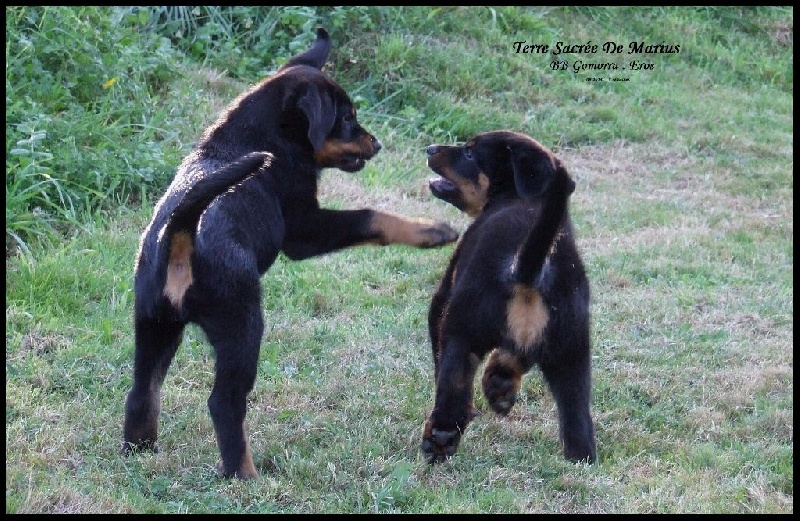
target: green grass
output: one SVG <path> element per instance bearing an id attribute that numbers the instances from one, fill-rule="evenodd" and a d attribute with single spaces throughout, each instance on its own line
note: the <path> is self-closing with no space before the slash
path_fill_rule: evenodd
<path id="1" fill-rule="evenodd" d="M 793 513 L 793 9 L 782 7 L 659 8 L 387 7 L 204 8 L 200 10 L 7 7 L 6 342 L 6 513 Z M 222 480 L 213 472 L 218 453 L 206 402 L 213 380 L 213 357 L 200 329 L 190 327 L 164 384 L 159 453 L 120 457 L 124 401 L 132 374 L 132 267 L 140 233 L 182 155 L 228 101 L 308 43 L 315 23 L 329 26 L 335 43 L 328 70 L 357 100 L 361 122 L 383 141 L 385 149 L 360 173 L 324 172 L 320 199 L 339 209 L 369 206 L 447 221 L 463 231 L 469 219 L 428 194 L 424 149 L 429 143 L 461 141 L 482 130 L 509 128 L 526 132 L 556 150 L 578 183 L 570 208 L 592 285 L 594 400 L 599 462 L 592 466 L 569 464 L 560 455 L 554 402 L 536 370 L 524 380 L 519 401 L 507 419 L 495 418 L 480 394 L 475 401 L 485 414 L 470 425 L 454 458 L 442 465 L 429 467 L 418 454 L 422 425 L 433 402 L 432 362 L 427 332 L 427 305 L 453 248 L 363 247 L 297 263 L 281 256 L 262 281 L 266 329 L 246 422 L 260 479 L 247 482 Z M 550 56 L 514 54 L 511 44 L 521 38 L 531 43 L 629 41 L 681 44 L 681 53 L 648 56 L 655 70 L 630 72 L 628 82 L 586 82 L 586 74 L 550 70 Z M 600 54 L 569 57 L 591 62 L 611 59 Z"/>

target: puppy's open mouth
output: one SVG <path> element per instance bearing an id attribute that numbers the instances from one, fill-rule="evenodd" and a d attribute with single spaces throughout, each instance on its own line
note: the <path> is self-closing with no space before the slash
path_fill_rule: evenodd
<path id="1" fill-rule="evenodd" d="M 346 155 L 341 159 L 341 163 L 338 168 L 347 172 L 355 172 L 363 169 L 366 164 L 366 159 L 363 157 L 355 155 Z"/>
<path id="2" fill-rule="evenodd" d="M 433 195 L 437 197 L 441 198 L 446 195 L 456 192 L 457 188 L 455 184 L 449 180 L 445 178 L 441 177 L 437 177 L 429 179 L 429 187 Z"/>

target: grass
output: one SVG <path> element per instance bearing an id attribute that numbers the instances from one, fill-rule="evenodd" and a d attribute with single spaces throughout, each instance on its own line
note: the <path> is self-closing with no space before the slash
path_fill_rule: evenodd
<path id="1" fill-rule="evenodd" d="M 104 45 L 133 38 L 118 10 L 79 8 L 56 13 L 69 20 L 94 19 L 97 41 L 84 26 L 79 47 L 47 23 L 52 10 L 7 11 L 6 513 L 793 513 L 793 101 L 792 8 L 304 8 L 210 11 L 233 23 L 258 21 L 273 38 L 240 35 L 242 47 L 215 45 L 214 26 L 165 50 L 160 39 L 130 40 L 125 48 L 132 76 L 125 95 L 90 104 L 86 90 L 46 97 L 48 56 Z M 140 233 L 180 157 L 228 100 L 286 56 L 300 40 L 298 29 L 324 21 L 335 37 L 330 72 L 358 100 L 360 119 L 386 146 L 364 171 L 353 175 L 328 170 L 322 177 L 321 198 L 329 207 L 368 206 L 448 221 L 463 231 L 469 220 L 428 193 L 424 149 L 429 143 L 464 140 L 476 131 L 507 127 L 527 132 L 557 151 L 578 183 L 570 208 L 593 289 L 594 412 L 600 461 L 592 466 L 570 464 L 561 458 L 554 403 L 536 370 L 524 380 L 519 402 L 507 419 L 493 417 L 481 395 L 475 397 L 484 415 L 469 426 L 455 457 L 443 465 L 427 466 L 418 453 L 423 420 L 433 403 L 432 365 L 426 327 L 428 302 L 453 247 L 430 250 L 364 247 L 301 262 L 279 258 L 262 281 L 266 330 L 246 422 L 260 479 L 248 482 L 221 480 L 213 470 L 218 454 L 206 402 L 213 380 L 213 357 L 201 331 L 190 326 L 165 382 L 159 453 L 119 457 L 124 402 L 132 373 L 132 264 Z M 640 40 L 681 44 L 681 53 L 649 56 L 656 68 L 624 82 L 586 82 L 585 75 L 549 70 L 549 57 L 514 54 L 510 44 L 519 37 L 537 43 Z M 9 38 L 9 16 L 27 21 L 25 37 L 49 40 L 42 70 L 21 68 L 38 49 Z M 163 51 L 149 62 L 139 61 L 154 47 Z M 600 62 L 606 57 L 585 55 L 569 58 Z M 241 49 L 274 49 L 270 55 Z"/>

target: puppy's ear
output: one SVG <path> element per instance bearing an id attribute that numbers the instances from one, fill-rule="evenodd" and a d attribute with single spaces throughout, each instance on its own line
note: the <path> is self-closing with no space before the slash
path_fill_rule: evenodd
<path id="1" fill-rule="evenodd" d="M 538 198 L 547 190 L 554 179 L 558 179 L 559 190 L 571 194 L 574 190 L 575 184 L 569 176 L 559 159 L 541 150 L 525 146 L 509 146 L 510 161 L 514 175 L 515 185 L 518 193 L 523 199 L 532 200 Z"/>
<path id="2" fill-rule="evenodd" d="M 306 116 L 308 123 L 308 138 L 315 151 L 319 150 L 332 130 L 335 123 L 336 111 L 335 103 L 327 93 L 321 92 L 317 86 L 313 85 L 309 85 L 305 93 L 298 99 L 297 106 Z"/>

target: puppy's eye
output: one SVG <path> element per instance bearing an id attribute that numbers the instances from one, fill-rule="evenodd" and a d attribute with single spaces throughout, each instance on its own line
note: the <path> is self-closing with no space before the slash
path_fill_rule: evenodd
<path id="1" fill-rule="evenodd" d="M 464 151 L 464 155 L 467 160 L 471 161 L 475 158 L 474 157 L 472 150 L 469 148 L 465 148 Z"/>
<path id="2" fill-rule="evenodd" d="M 355 120 L 355 114 L 351 113 L 346 113 L 343 118 L 345 122 L 350 122 L 354 120 Z"/>

